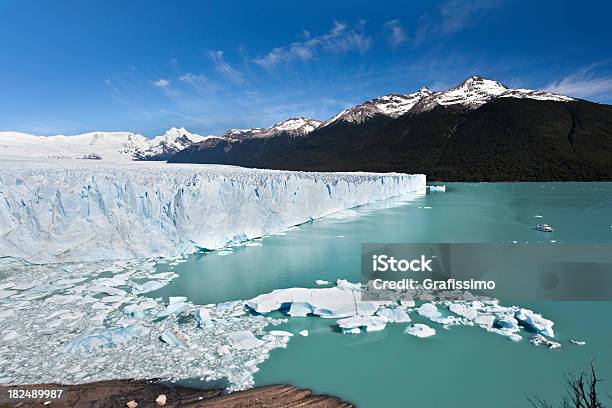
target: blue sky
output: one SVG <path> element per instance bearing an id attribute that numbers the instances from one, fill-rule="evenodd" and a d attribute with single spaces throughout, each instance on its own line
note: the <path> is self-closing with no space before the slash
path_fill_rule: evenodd
<path id="1" fill-rule="evenodd" d="M 45 135 L 78 133 L 95 130 L 131 130 L 151 137 L 174 125 L 202 134 L 214 134 L 233 127 L 268 126 L 287 117 L 302 115 L 324 120 L 346 107 L 389 92 L 409 93 L 425 85 L 435 89 L 447 88 L 475 74 L 498 80 L 509 86 L 547 89 L 599 102 L 612 103 L 612 5 L 605 2 L 530 1 L 494 0 L 399 1 L 202 1 L 109 0 L 97 1 L 0 0 L 0 130 L 13 130 Z"/>

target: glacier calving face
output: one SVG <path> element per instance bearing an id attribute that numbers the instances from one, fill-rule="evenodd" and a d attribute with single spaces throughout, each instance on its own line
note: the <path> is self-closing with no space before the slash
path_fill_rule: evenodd
<path id="1" fill-rule="evenodd" d="M 38 263 L 51 262 L 166 257 L 189 254 L 202 249 L 216 249 L 268 234 L 349 208 L 417 191 L 424 191 L 425 175 L 357 173 L 314 173 L 248 169 L 228 166 L 208 165 L 169 165 L 160 163 L 26 162 L 3 162 L 0 166 L 0 252 L 3 256 L 19 258 Z"/>

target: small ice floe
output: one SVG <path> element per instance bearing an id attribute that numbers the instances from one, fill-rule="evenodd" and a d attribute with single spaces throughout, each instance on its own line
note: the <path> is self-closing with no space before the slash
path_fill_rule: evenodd
<path id="1" fill-rule="evenodd" d="M 209 309 L 201 306 L 199 309 L 194 312 L 194 316 L 197 322 L 200 327 L 206 327 L 212 325 L 212 320 Z"/>
<path id="2" fill-rule="evenodd" d="M 382 307 L 374 313 L 378 316 L 385 318 L 388 322 L 393 323 L 401 323 L 410 322 L 411 320 L 404 308 L 399 307 L 391 308 L 386 307 Z"/>
<path id="3" fill-rule="evenodd" d="M 426 186 L 427 190 L 431 192 L 445 192 L 446 190 L 446 185 L 432 185 L 430 186 Z"/>
<path id="4" fill-rule="evenodd" d="M 303 330 L 297 333 L 299 334 L 299 335 L 303 337 L 307 337 L 309 335 L 309 331 L 305 329 L 306 330 Z"/>
<path id="5" fill-rule="evenodd" d="M 157 314 L 157 317 L 164 317 L 177 313 L 181 312 L 186 306 L 186 303 L 183 301 L 176 301 L 172 302 L 172 300 L 168 306 L 167 306 L 165 310 L 162 311 Z"/>
<path id="6" fill-rule="evenodd" d="M 270 335 L 280 337 L 292 337 L 293 335 L 293 333 L 287 331 L 279 330 L 271 330 L 269 333 Z"/>
<path id="7" fill-rule="evenodd" d="M 234 253 L 233 252 L 232 250 L 219 250 L 221 251 L 217 251 L 217 255 L 220 256 L 226 256 Z"/>
<path id="8" fill-rule="evenodd" d="M 404 333 L 420 338 L 424 338 L 432 336 L 436 334 L 436 330 L 424 324 L 417 323 L 405 329 Z"/>
<path id="9" fill-rule="evenodd" d="M 583 341 L 571 339 L 570 342 L 571 343 L 575 345 L 582 346 L 586 345 L 586 341 Z"/>
<path id="10" fill-rule="evenodd" d="M 423 209 L 432 209 L 432 207 L 430 206 L 423 206 Z"/>
<path id="11" fill-rule="evenodd" d="M 539 314 L 535 313 L 528 309 L 521 308 L 515 313 L 515 317 L 518 322 L 522 325 L 536 333 L 544 335 L 550 337 L 554 337 L 553 322 L 544 318 Z"/>
<path id="12" fill-rule="evenodd" d="M 166 329 L 161 334 L 159 338 L 161 341 L 173 347 L 184 347 L 184 342 L 177 337 L 177 336 L 172 330 Z"/>
<path id="13" fill-rule="evenodd" d="M 13 331 L 8 332 L 2 339 L 7 342 L 10 341 L 14 340 L 18 338 L 18 334 L 15 330 L 11 330 Z"/>
<path id="14" fill-rule="evenodd" d="M 355 316 L 347 318 L 341 319 L 337 321 L 339 327 L 342 331 L 342 333 L 350 333 L 350 330 L 356 328 L 363 328 L 367 332 L 379 331 L 384 329 L 386 327 L 387 319 L 379 316 Z"/>
<path id="15" fill-rule="evenodd" d="M 340 238 L 344 238 L 346 236 L 342 235 L 339 235 L 336 237 Z"/>
<path id="16" fill-rule="evenodd" d="M 75 352 L 86 351 L 92 349 L 102 349 L 108 347 L 112 347 L 127 342 L 133 338 L 146 335 L 150 330 L 140 325 L 132 325 L 132 326 L 109 329 L 98 329 L 88 330 L 74 338 L 64 345 L 64 351 L 69 352 Z"/>
<path id="17" fill-rule="evenodd" d="M 553 232 L 554 230 L 550 225 L 546 224 L 538 224 L 535 228 L 535 230 L 543 232 Z"/>
<path id="18" fill-rule="evenodd" d="M 128 316 L 131 316 L 136 318 L 140 318 L 144 317 L 144 311 L 152 309 L 157 306 L 157 303 L 154 299 L 147 298 L 142 301 L 138 303 L 131 304 L 123 308 L 123 313 Z"/>
<path id="19" fill-rule="evenodd" d="M 534 218 L 543 218 L 543 216 L 541 215 L 534 215 Z"/>
<path id="20" fill-rule="evenodd" d="M 329 285 L 330 283 L 329 281 L 323 280 L 315 280 L 315 284 L 321 286 L 325 285 Z"/>
<path id="21" fill-rule="evenodd" d="M 16 291 L 14 290 L 0 290 L 0 299 L 4 299 L 9 297 L 19 292 Z"/>
<path id="22" fill-rule="evenodd" d="M 560 348 L 561 344 L 557 342 L 548 339 L 542 335 L 540 334 L 536 334 L 530 338 L 530 341 L 533 345 L 537 346 L 541 346 L 542 345 L 548 347 L 549 349 L 553 349 Z"/>
<path id="23" fill-rule="evenodd" d="M 133 293 L 136 294 L 143 294 L 151 292 L 159 289 L 169 284 L 169 281 L 163 281 L 153 280 L 145 283 L 141 285 L 136 284 L 133 289 Z"/>
<path id="24" fill-rule="evenodd" d="M 254 336 L 253 332 L 246 330 L 229 333 L 231 342 L 233 348 L 240 350 L 246 350 L 262 346 L 265 342 L 261 340 Z"/>
<path id="25" fill-rule="evenodd" d="M 466 304 L 467 303 L 451 303 L 448 307 L 450 311 L 469 320 L 475 320 L 478 316 L 478 311 L 476 308 Z"/>

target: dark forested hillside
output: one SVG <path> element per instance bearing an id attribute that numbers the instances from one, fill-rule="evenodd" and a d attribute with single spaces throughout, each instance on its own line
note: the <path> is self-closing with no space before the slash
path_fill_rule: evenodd
<path id="1" fill-rule="evenodd" d="M 568 102 L 513 98 L 498 98 L 471 111 L 454 106 L 439 106 L 427 111 L 416 113 L 409 112 L 395 119 L 384 116 L 377 116 L 362 123 L 337 122 L 321 127 L 304 138 L 284 134 L 271 138 L 246 140 L 241 142 L 213 139 L 192 146 L 176 154 L 170 161 L 177 162 L 230 164 L 250 167 L 301 170 L 340 171 L 363 171 L 425 173 L 429 179 L 452 181 L 541 181 L 564 180 L 612 180 L 612 107 L 579 100 Z"/>

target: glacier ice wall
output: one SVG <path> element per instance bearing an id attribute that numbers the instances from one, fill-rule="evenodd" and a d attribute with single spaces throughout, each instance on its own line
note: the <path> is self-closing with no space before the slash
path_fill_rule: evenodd
<path id="1" fill-rule="evenodd" d="M 0 163 L 0 257 L 13 257 L 36 263 L 177 256 L 192 253 L 200 249 L 216 249 L 235 241 L 262 236 L 345 209 L 425 189 L 425 176 L 393 173 L 318 173 L 263 170 L 214 165 L 186 165 L 158 163 L 46 162 L 41 163 L 16 161 Z"/>

